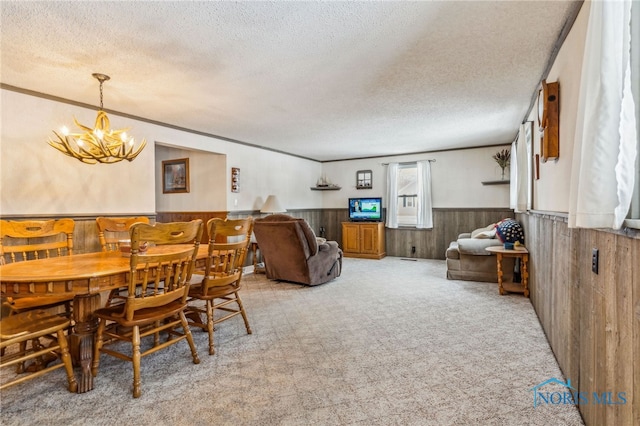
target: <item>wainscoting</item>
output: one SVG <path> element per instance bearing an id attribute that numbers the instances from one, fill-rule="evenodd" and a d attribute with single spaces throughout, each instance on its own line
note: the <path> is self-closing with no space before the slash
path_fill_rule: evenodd
<path id="1" fill-rule="evenodd" d="M 445 259 L 445 252 L 451 241 L 455 240 L 460 233 L 468 232 L 508 217 L 515 217 L 511 209 L 497 208 L 472 209 L 468 208 L 437 208 L 433 210 L 434 229 L 419 230 L 414 228 L 385 229 L 386 251 L 388 256 L 406 257 L 434 259 Z M 337 241 L 341 244 L 342 238 L 342 222 L 348 221 L 348 211 L 344 209 L 324 209 L 320 210 L 302 210 L 288 211 L 292 216 L 305 218 L 319 236 L 321 226 L 325 229 L 324 238 Z M 415 253 L 412 253 L 412 247 L 415 247 Z"/>
<path id="2" fill-rule="evenodd" d="M 207 228 L 207 221 L 213 218 L 227 218 L 227 211 L 214 211 L 212 212 L 157 212 L 156 219 L 157 222 L 165 223 L 170 222 L 185 222 L 200 219 L 204 222 L 204 230 L 201 243 L 208 244 L 209 240 L 209 236 Z"/>
<path id="3" fill-rule="evenodd" d="M 563 373 L 577 391 L 587 395 L 589 403 L 580 405 L 579 409 L 587 425 L 640 425 L 640 231 L 617 232 L 568 228 L 566 216 L 541 213 L 517 214 L 525 230 L 526 244 L 530 252 L 530 278 L 531 300 Z M 611 391 L 611 402 L 619 404 L 595 404 L 593 394 L 601 395 Z M 590 269 L 593 248 L 599 249 L 599 270 L 597 275 Z M 620 404 L 621 400 L 618 396 L 623 391 L 627 404 Z M 540 382 L 549 378 L 541 377 Z"/>
<path id="4" fill-rule="evenodd" d="M 451 241 L 455 240 L 460 233 L 467 232 L 507 217 L 514 217 L 512 210 L 501 208 L 472 209 L 468 208 L 437 208 L 433 210 L 434 228 L 427 230 L 418 230 L 413 228 L 385 229 L 387 256 L 438 259 L 444 259 L 446 249 Z M 342 222 L 348 221 L 348 209 L 300 209 L 290 210 L 286 214 L 306 220 L 317 235 L 342 243 Z M 138 215 L 150 217 L 151 222 L 189 221 L 200 218 L 205 224 L 211 218 L 216 217 L 243 218 L 249 216 L 256 218 L 265 216 L 257 211 L 212 211 L 210 212 L 157 212 L 153 214 L 128 214 L 128 216 Z M 95 220 L 95 216 L 78 216 L 66 215 L 76 221 L 74 236 L 74 253 L 82 253 L 100 251 Z M 2 217 L 8 220 L 24 220 L 28 217 Z M 205 229 L 202 242 L 208 242 L 208 234 Z M 62 216 L 49 216 L 35 219 L 44 219 L 58 218 Z M 414 246 L 416 253 L 411 253 Z"/>

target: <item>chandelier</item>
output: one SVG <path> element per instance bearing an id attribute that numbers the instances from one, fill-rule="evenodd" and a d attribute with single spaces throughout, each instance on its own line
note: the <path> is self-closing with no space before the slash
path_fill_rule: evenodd
<path id="1" fill-rule="evenodd" d="M 146 145 L 146 140 L 142 141 L 136 150 L 134 138 L 127 135 L 126 129 L 120 130 L 110 129 L 109 119 L 103 108 L 103 83 L 111 78 L 107 75 L 96 73 L 91 75 L 100 82 L 100 108 L 98 112 L 94 127 L 90 128 L 81 124 L 74 118 L 75 125 L 85 133 L 70 133 L 66 126 L 61 129 L 60 133 L 53 131 L 59 140 L 48 139 L 48 144 L 67 155 L 88 164 L 105 163 L 109 164 L 124 160 L 133 161 Z"/>

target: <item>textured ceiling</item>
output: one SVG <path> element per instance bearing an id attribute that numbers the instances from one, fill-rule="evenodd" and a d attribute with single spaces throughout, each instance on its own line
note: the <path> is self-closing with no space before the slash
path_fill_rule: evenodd
<path id="1" fill-rule="evenodd" d="M 92 105 L 98 105 L 98 82 L 90 76 L 96 71 L 112 76 L 104 87 L 104 105 L 107 109 L 321 161 L 399 154 L 512 142 L 527 111 L 565 22 L 574 15 L 581 2 L 555 1 L 295 2 L 88 2 L 19 2 L 1 1 L 1 84 Z M 112 117 L 114 128 L 120 119 Z"/>

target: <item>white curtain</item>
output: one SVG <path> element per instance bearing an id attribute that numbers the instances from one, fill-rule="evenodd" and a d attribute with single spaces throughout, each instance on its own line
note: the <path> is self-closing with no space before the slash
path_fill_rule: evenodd
<path id="1" fill-rule="evenodd" d="M 417 219 L 416 228 L 433 228 L 432 207 L 431 184 L 431 180 L 430 161 L 417 161 Z"/>
<path id="2" fill-rule="evenodd" d="M 570 188 L 569 227 L 598 228 L 620 228 L 629 209 L 634 183 L 634 168 L 637 141 L 634 106 L 630 83 L 630 0 L 618 1 L 591 1 L 582 71 Z"/>
<path id="3" fill-rule="evenodd" d="M 520 126 L 520 130 L 516 141 L 512 143 L 511 150 L 510 175 L 510 208 L 517 212 L 526 212 L 529 206 L 531 178 L 530 163 L 530 144 L 531 130 L 532 122 L 526 122 Z"/>
<path id="4" fill-rule="evenodd" d="M 518 211 L 517 207 L 518 195 L 518 173 L 517 150 L 517 143 L 514 141 L 511 145 L 510 156 L 511 154 L 510 167 L 510 208 Z"/>
<path id="5" fill-rule="evenodd" d="M 386 225 L 387 228 L 398 228 L 398 200 L 397 179 L 399 164 L 397 163 L 389 163 L 387 171 L 387 192 L 386 196 L 387 200 Z"/>

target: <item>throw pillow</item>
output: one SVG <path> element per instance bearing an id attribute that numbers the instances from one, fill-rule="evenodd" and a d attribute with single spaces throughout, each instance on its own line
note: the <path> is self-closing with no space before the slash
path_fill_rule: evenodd
<path id="1" fill-rule="evenodd" d="M 496 224 L 494 223 L 491 224 L 485 227 L 476 229 L 471 232 L 471 238 L 475 238 L 477 234 L 488 231 L 494 231 L 495 229 Z"/>
<path id="2" fill-rule="evenodd" d="M 495 229 L 487 231 L 481 232 L 480 232 L 471 237 L 473 238 L 480 239 L 491 239 L 495 237 L 496 235 L 496 229 Z"/>
<path id="3" fill-rule="evenodd" d="M 522 228 L 520 224 L 516 221 L 512 219 L 504 219 L 496 224 L 496 235 L 500 241 L 504 243 L 508 242 L 512 243 L 519 242 L 524 245 L 524 233 Z"/>

